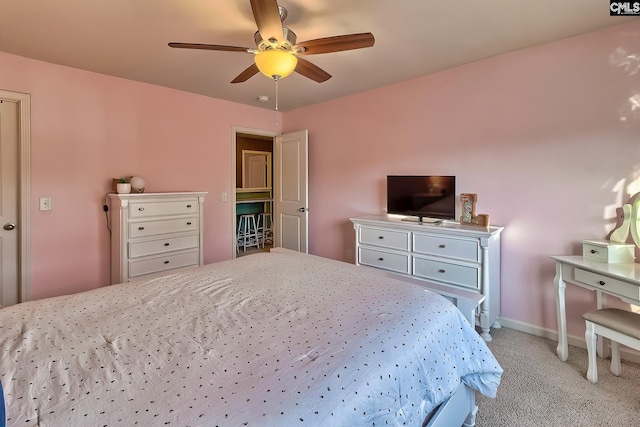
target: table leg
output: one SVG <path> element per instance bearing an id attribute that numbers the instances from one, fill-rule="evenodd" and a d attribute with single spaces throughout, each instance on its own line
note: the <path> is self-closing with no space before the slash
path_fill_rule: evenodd
<path id="1" fill-rule="evenodd" d="M 565 293 L 566 284 L 562 276 L 562 264 L 558 261 L 556 261 L 556 274 L 554 278 L 554 285 L 556 293 L 556 304 L 558 328 L 558 345 L 556 351 L 557 355 L 562 361 L 566 361 L 568 357 L 567 325 L 566 320 Z"/>
<path id="2" fill-rule="evenodd" d="M 597 354 L 600 358 L 604 358 L 604 359 L 608 358 L 609 354 L 609 348 L 606 342 L 603 337 L 598 335 L 597 338 Z M 605 306 L 606 300 L 606 295 L 597 289 L 596 291 L 597 309 L 601 309 Z"/>

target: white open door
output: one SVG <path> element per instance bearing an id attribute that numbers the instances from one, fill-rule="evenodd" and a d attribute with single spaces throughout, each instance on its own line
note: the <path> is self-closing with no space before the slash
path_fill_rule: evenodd
<path id="1" fill-rule="evenodd" d="M 308 130 L 303 130 L 284 135 L 276 136 L 274 147 L 274 198 L 275 246 L 306 253 L 308 252 Z"/>
<path id="2" fill-rule="evenodd" d="M 20 224 L 18 214 L 18 159 L 19 145 L 18 141 L 19 131 L 19 110 L 17 102 L 5 101 L 0 101 L 0 227 L 0 285 L 0 307 L 20 303 L 19 264 L 19 237 L 17 228 Z"/>
<path id="3" fill-rule="evenodd" d="M 0 110 L 0 161 L 1 182 L 0 197 L 2 205 L 0 215 L 1 244 L 0 263 L 0 307 L 30 300 L 30 215 L 30 95 L 22 93 L 0 90 L 0 99 L 2 103 Z"/>

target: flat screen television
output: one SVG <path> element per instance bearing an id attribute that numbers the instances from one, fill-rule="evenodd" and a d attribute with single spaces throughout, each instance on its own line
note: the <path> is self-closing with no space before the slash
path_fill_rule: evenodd
<path id="1" fill-rule="evenodd" d="M 455 220 L 456 195 L 455 190 L 455 176 L 439 176 L 431 175 L 427 176 L 387 175 L 387 213 L 409 216 L 421 222 L 437 222 L 443 220 Z"/>

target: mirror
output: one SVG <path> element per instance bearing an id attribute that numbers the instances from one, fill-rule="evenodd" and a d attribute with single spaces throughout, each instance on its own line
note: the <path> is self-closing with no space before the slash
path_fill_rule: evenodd
<path id="1" fill-rule="evenodd" d="M 271 152 L 248 150 L 242 150 L 242 189 L 271 189 L 272 186 L 271 179 L 272 174 L 271 169 Z"/>
<path id="2" fill-rule="evenodd" d="M 624 244 L 630 243 L 635 244 L 636 262 L 640 262 L 640 192 L 634 195 L 621 207 L 616 210 L 616 226 L 607 236 L 607 240 Z"/>

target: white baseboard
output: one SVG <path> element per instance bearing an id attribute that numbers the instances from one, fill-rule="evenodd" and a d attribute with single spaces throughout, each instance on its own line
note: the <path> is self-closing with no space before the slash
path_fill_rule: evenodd
<path id="1" fill-rule="evenodd" d="M 556 331 L 529 324 L 519 321 L 500 317 L 498 320 L 501 325 L 505 327 L 533 335 L 542 337 L 557 341 L 558 339 L 558 334 Z M 640 364 L 640 353 L 632 349 L 621 345 L 620 347 L 621 359 Z M 586 349 L 586 342 L 584 336 L 580 337 L 571 335 L 568 335 L 568 344 L 579 348 Z"/>

